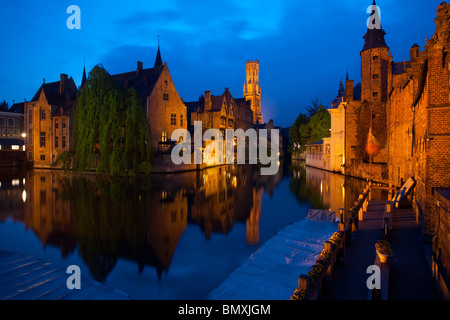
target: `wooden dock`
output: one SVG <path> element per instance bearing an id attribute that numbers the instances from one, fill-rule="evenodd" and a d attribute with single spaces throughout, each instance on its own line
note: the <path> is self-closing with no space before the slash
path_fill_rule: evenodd
<path id="1" fill-rule="evenodd" d="M 422 238 L 412 209 L 395 209 L 392 215 L 392 230 L 389 237 L 393 252 L 390 264 L 388 296 L 388 300 L 433 300 L 438 298 L 432 283 L 432 274 L 427 262 Z M 320 300 L 367 300 L 369 291 L 366 284 L 367 279 L 371 274 L 366 273 L 367 267 L 374 264 L 375 254 L 375 244 L 383 234 L 381 228 L 385 205 L 385 201 L 370 201 L 367 210 L 364 214 L 363 221 L 359 221 L 358 231 L 353 232 L 351 244 L 346 250 L 345 262 L 335 266 L 333 273 L 332 293 L 320 294 Z"/>
<path id="2" fill-rule="evenodd" d="M 68 290 L 66 282 L 70 275 L 64 270 L 48 262 L 43 261 L 34 257 L 15 253 L 6 252 L 0 250 L 0 300 L 126 300 L 131 299 L 128 295 L 118 290 L 115 290 L 92 280 L 81 277 L 81 289 Z"/>

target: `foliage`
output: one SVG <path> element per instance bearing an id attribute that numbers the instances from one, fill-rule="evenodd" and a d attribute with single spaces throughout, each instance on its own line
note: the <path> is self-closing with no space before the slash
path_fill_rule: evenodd
<path id="1" fill-rule="evenodd" d="M 52 165 L 52 167 L 62 167 L 60 168 L 67 172 L 68 171 L 72 168 L 73 164 L 73 156 L 74 156 L 73 152 L 67 151 L 65 151 L 61 153 L 58 158 Z"/>
<path id="2" fill-rule="evenodd" d="M 382 254 L 386 255 L 390 255 L 392 254 L 392 250 L 391 246 L 389 242 L 385 240 L 379 240 L 375 245 L 376 251 Z"/>
<path id="3" fill-rule="evenodd" d="M 306 291 L 301 289 L 296 289 L 292 295 L 291 294 L 290 300 L 304 300 L 306 296 Z"/>
<path id="4" fill-rule="evenodd" d="M 72 163 L 74 172 L 79 172 L 96 169 L 96 173 L 105 173 L 113 175 L 119 175 L 141 173 L 147 173 L 151 171 L 152 153 L 149 125 L 142 107 L 142 102 L 134 88 L 116 88 L 114 81 L 107 71 L 101 65 L 97 65 L 91 71 L 85 84 L 79 92 L 75 105 L 74 130 L 73 136 L 74 148 Z"/>
<path id="5" fill-rule="evenodd" d="M 81 257 L 88 267 L 93 278 L 100 282 L 104 282 L 120 257 L 126 257 L 131 260 L 142 261 L 148 259 L 147 255 L 150 250 L 147 237 L 151 222 L 153 204 L 155 200 L 151 181 L 148 176 L 130 177 L 96 177 L 72 176 L 72 179 L 64 179 L 61 188 L 57 192 L 60 199 L 70 202 L 71 208 L 71 215 L 72 235 L 77 241 L 78 250 Z"/>
<path id="6" fill-rule="evenodd" d="M 291 143 L 290 152 L 294 151 L 292 147 L 293 143 L 300 145 L 300 150 L 305 150 L 305 145 L 322 139 L 330 136 L 331 120 L 331 116 L 327 110 L 323 105 L 319 105 L 317 98 L 316 100 L 312 101 L 312 106 L 307 107 L 308 116 L 304 114 L 300 113 L 293 125 L 291 126 L 289 131 Z"/>

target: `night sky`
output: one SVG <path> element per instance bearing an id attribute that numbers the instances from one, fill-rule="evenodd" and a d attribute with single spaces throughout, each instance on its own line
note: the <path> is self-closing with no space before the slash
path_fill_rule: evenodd
<path id="1" fill-rule="evenodd" d="M 73 77 L 78 86 L 81 81 L 84 60 L 88 73 L 94 65 L 100 63 L 112 74 L 136 70 L 136 61 L 143 61 L 145 68 L 152 67 L 155 59 L 159 34 L 162 58 L 167 63 L 179 94 L 187 102 L 196 100 L 206 89 L 219 96 L 227 86 L 235 98 L 242 97 L 245 78 L 245 63 L 247 59 L 258 59 L 260 63 L 260 81 L 262 88 L 262 109 L 264 121 L 274 118 L 276 125 L 290 126 L 298 115 L 316 96 L 327 107 L 337 94 L 339 81 L 345 78 L 346 70 L 355 83 L 360 82 L 360 52 L 363 46 L 363 36 L 367 29 L 366 21 L 369 16 L 366 11 L 372 0 L 341 0 L 291 1 L 245 0 L 217 1 L 206 0 L 122 1 L 2 1 L 0 5 L 1 44 L 0 57 L 0 100 L 21 102 L 25 99 L 30 100 L 45 78 L 47 82 L 58 81 L 61 72 Z M 387 32 L 386 41 L 396 62 L 409 60 L 409 49 L 415 42 L 423 49 L 426 37 L 431 38 L 434 33 L 436 10 L 441 0 L 379 0 L 382 27 Z M 70 5 L 78 5 L 81 10 L 81 30 L 69 30 L 65 24 L 70 15 L 66 11 Z"/>

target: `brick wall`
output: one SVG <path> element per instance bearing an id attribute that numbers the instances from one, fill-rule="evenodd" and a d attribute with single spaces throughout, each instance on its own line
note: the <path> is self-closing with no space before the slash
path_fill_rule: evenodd
<path id="1" fill-rule="evenodd" d="M 186 106 L 179 96 L 174 84 L 167 65 L 164 68 L 151 94 L 147 99 L 147 115 L 149 120 L 152 142 L 154 150 L 158 150 L 160 141 L 162 141 L 162 133 L 167 131 L 169 140 L 174 130 L 179 129 L 187 129 L 187 119 Z M 176 118 L 175 124 L 171 124 L 171 114 L 175 114 Z M 164 94 L 168 94 L 168 101 L 164 99 Z"/>

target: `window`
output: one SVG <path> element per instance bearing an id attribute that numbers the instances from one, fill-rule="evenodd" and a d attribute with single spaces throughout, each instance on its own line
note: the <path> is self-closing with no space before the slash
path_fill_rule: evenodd
<path id="1" fill-rule="evenodd" d="M 373 92 L 373 98 L 377 98 L 378 96 L 378 92 Z"/>
<path id="2" fill-rule="evenodd" d="M 377 55 L 375 55 L 371 58 L 373 58 L 373 61 L 378 61 L 379 60 L 379 56 Z"/>
<path id="3" fill-rule="evenodd" d="M 4 129 L 3 132 L 3 137 L 9 138 L 10 136 L 10 130 L 8 129 Z"/>
<path id="4" fill-rule="evenodd" d="M 58 148 L 59 146 L 58 136 L 55 136 L 55 148 Z"/>
<path id="5" fill-rule="evenodd" d="M 170 124 L 175 126 L 176 124 L 176 115 L 177 114 L 173 113 L 171 115 L 171 120 Z"/>
<path id="6" fill-rule="evenodd" d="M 67 127 L 66 126 L 65 120 L 62 120 L 62 127 L 63 129 Z"/>
<path id="7" fill-rule="evenodd" d="M 180 115 L 180 126 L 183 126 L 183 115 Z"/>
<path id="8" fill-rule="evenodd" d="M 66 137 L 64 136 L 62 136 L 62 148 L 65 148 L 66 146 Z"/>
<path id="9" fill-rule="evenodd" d="M 45 148 L 46 142 L 46 133 L 44 132 L 40 132 L 40 147 Z"/>
<path id="10" fill-rule="evenodd" d="M 165 101 L 169 101 L 169 94 L 167 93 L 163 93 L 163 100 Z"/>
<path id="11" fill-rule="evenodd" d="M 46 118 L 46 114 L 44 109 L 41 109 L 40 112 L 40 120 L 45 120 Z"/>
<path id="12" fill-rule="evenodd" d="M 45 161 L 45 155 L 41 155 L 40 158 L 42 161 Z"/>
<path id="13" fill-rule="evenodd" d="M 55 129 L 58 129 L 59 127 L 59 125 L 58 120 L 55 120 Z"/>
<path id="14" fill-rule="evenodd" d="M 15 125 L 15 119 L 13 118 L 8 118 L 8 126 L 10 127 L 14 127 Z"/>
<path id="15" fill-rule="evenodd" d="M 33 114 L 32 110 L 28 110 L 28 123 L 31 124 L 32 124 L 32 114 Z"/>
<path id="16" fill-rule="evenodd" d="M 379 79 L 379 74 L 373 74 L 372 76 L 373 80 L 378 79 Z"/>
<path id="17" fill-rule="evenodd" d="M 163 131 L 162 134 L 162 142 L 166 142 L 168 138 L 168 133 L 167 131 Z"/>
<path id="18" fill-rule="evenodd" d="M 14 131 L 13 129 L 13 134 L 12 134 L 14 138 L 18 138 L 19 134 L 19 130 L 15 129 Z"/>
<path id="19" fill-rule="evenodd" d="M 168 81 L 166 80 L 163 82 L 165 83 L 165 87 L 169 86 L 168 85 Z"/>
<path id="20" fill-rule="evenodd" d="M 0 118 L 0 126 L 5 126 L 5 118 Z"/>

